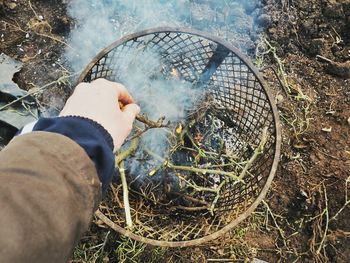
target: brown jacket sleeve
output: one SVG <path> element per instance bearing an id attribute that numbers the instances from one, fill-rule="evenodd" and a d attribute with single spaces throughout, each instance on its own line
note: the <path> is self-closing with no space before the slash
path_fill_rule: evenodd
<path id="1" fill-rule="evenodd" d="M 0 263 L 47 262 L 67 262 L 70 257 L 75 246 L 84 231 L 86 231 L 92 218 L 93 213 L 101 198 L 101 188 L 94 164 L 80 146 L 65 136 L 53 133 L 43 132 L 35 132 L 17 137 L 5 148 L 0 153 Z"/>

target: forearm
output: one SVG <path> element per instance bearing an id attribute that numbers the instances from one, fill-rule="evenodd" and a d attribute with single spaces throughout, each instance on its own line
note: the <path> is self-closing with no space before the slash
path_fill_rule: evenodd
<path id="1" fill-rule="evenodd" d="M 43 132 L 35 132 L 15 138 L 0 154 L 0 209 L 0 262 L 66 262 L 69 258 L 74 247 L 83 233 L 88 227 L 94 211 L 100 200 L 101 192 L 101 184 L 96 172 L 95 166 L 84 150 L 77 144 L 65 136 L 53 133 Z"/>

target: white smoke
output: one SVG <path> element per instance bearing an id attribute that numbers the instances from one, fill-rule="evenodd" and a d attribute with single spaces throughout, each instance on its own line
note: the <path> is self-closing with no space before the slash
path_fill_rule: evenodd
<path id="1" fill-rule="evenodd" d="M 254 41 L 261 29 L 255 22 L 261 12 L 260 7 L 260 0 L 141 0 L 102 0 L 98 1 L 94 0 L 73 0 L 68 5 L 68 13 L 75 21 L 75 28 L 71 30 L 69 44 L 73 49 L 68 48 L 65 55 L 68 64 L 76 71 L 83 69 L 100 50 L 119 38 L 124 35 L 153 27 L 165 26 L 194 28 L 212 33 L 229 41 L 244 51 L 254 46 Z"/>
<path id="2" fill-rule="evenodd" d="M 254 40 L 261 29 L 255 22 L 260 12 L 260 0 L 247 1 L 243 0 L 140 0 L 136 1 L 128 0 L 73 0 L 68 6 L 68 13 L 75 21 L 75 28 L 71 30 L 69 45 L 74 49 L 66 49 L 65 58 L 71 68 L 76 71 L 83 70 L 96 54 L 110 44 L 124 35 L 150 28 L 164 26 L 193 28 L 211 33 L 227 40 L 245 52 L 254 46 Z M 158 54 L 146 50 L 136 55 L 122 58 L 118 62 L 118 69 L 119 81 L 126 86 L 144 113 L 154 120 L 164 115 L 166 119 L 174 123 L 183 120 L 187 111 L 195 104 L 195 100 L 203 95 L 203 90 L 194 89 L 192 84 L 175 78 L 163 79 L 157 76 L 150 79 L 150 75 L 161 72 L 162 62 Z M 152 130 L 142 137 L 142 144 L 156 153 L 165 157 L 168 145 L 166 132 L 162 130 Z M 138 176 L 145 177 L 152 166 L 159 165 L 159 161 L 155 160 L 143 166 L 136 160 L 131 165 L 131 169 L 140 174 Z M 138 151 L 136 159 L 143 159 L 143 153 Z M 134 57 L 132 62 L 129 58 Z"/>

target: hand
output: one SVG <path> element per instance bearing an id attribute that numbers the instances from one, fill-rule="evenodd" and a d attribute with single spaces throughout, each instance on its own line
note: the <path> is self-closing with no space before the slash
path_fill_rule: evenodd
<path id="1" fill-rule="evenodd" d="M 140 110 L 139 106 L 135 104 L 133 99 L 123 85 L 103 79 L 98 79 L 90 83 L 80 83 L 75 89 L 71 97 L 67 101 L 59 116 L 78 116 L 88 118 L 100 124 L 109 132 L 113 139 L 114 145 L 114 150 L 119 149 L 131 131 L 134 120 Z M 125 106 L 121 110 L 118 102 Z"/>

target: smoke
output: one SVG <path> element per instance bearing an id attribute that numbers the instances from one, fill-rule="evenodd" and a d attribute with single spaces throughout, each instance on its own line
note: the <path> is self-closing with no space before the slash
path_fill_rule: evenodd
<path id="1" fill-rule="evenodd" d="M 260 0 L 247 1 L 243 0 L 141 0 L 137 1 L 125 0 L 74 0 L 68 4 L 68 13 L 75 21 L 75 27 L 71 32 L 69 44 L 74 49 L 67 49 L 65 59 L 71 68 L 76 71 L 82 70 L 99 51 L 124 35 L 150 28 L 164 26 L 193 28 L 208 32 L 227 40 L 247 54 L 256 47 L 254 43 L 262 29 L 256 21 L 261 14 L 261 7 Z M 196 103 L 196 99 L 203 97 L 204 91 L 199 89 L 195 89 L 192 84 L 176 78 L 158 76 L 164 66 L 158 54 L 149 50 L 145 50 L 134 55 L 130 54 L 119 59 L 118 64 L 118 75 L 121 76 L 118 80 L 126 86 L 141 108 L 152 120 L 164 115 L 166 119 L 174 123 L 180 122 L 185 118 L 186 114 Z M 142 138 L 142 145 L 148 148 L 153 152 L 164 157 L 169 148 L 167 132 L 161 128 L 146 133 Z M 161 161 L 154 159 L 146 163 L 142 161 L 147 157 L 143 151 L 139 151 L 134 159 L 126 164 L 134 175 L 142 181 L 150 169 L 159 166 Z M 165 174 L 157 173 L 153 178 L 159 179 Z M 178 184 L 176 177 L 168 179 Z"/>
<path id="2" fill-rule="evenodd" d="M 71 32 L 69 44 L 74 49 L 67 49 L 65 57 L 69 65 L 76 71 L 83 69 L 100 50 L 119 38 L 124 35 L 153 27 L 165 26 L 184 27 L 193 28 L 205 31 L 221 37 L 232 43 L 244 52 L 254 49 L 254 43 L 262 29 L 257 22 L 261 16 L 262 12 L 260 0 L 140 0 L 136 1 L 128 0 L 73 0 L 68 5 L 68 13 L 75 21 L 75 27 Z"/>
<path id="3" fill-rule="evenodd" d="M 158 52 L 150 49 L 144 49 L 141 53 L 139 48 L 134 50 L 130 48 L 129 51 L 118 59 L 118 67 L 117 71 L 119 75 L 118 80 L 126 86 L 142 109 L 142 113 L 146 113 L 149 118 L 155 120 L 163 116 L 166 118 L 166 122 L 170 121 L 174 125 L 185 119 L 187 114 L 193 107 L 198 99 L 202 97 L 204 89 L 194 88 L 192 83 L 183 80 L 177 76 L 169 74 L 171 70 L 165 69 L 168 65 L 160 56 Z M 168 154 L 171 146 L 169 142 L 169 131 L 166 129 L 153 129 L 142 135 L 140 144 L 143 149 L 147 149 L 153 153 L 164 158 L 169 158 Z M 143 182 L 150 170 L 161 165 L 163 161 L 156 158 L 149 158 L 143 150 L 139 150 L 132 162 L 126 165 L 130 170 L 130 174 L 137 176 L 139 181 Z M 162 177 L 159 173 L 152 179 L 157 180 Z M 143 160 L 147 160 L 146 166 Z"/>

